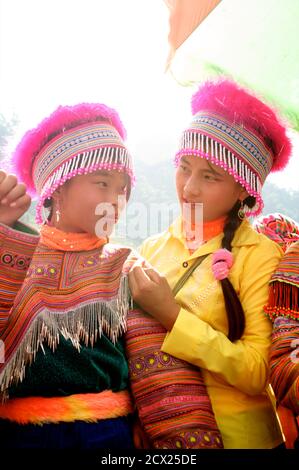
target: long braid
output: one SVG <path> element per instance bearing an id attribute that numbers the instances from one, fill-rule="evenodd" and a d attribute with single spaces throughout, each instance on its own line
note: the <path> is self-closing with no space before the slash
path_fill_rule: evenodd
<path id="1" fill-rule="evenodd" d="M 244 331 L 245 325 L 245 317 L 243 308 L 239 298 L 228 278 L 221 280 L 222 289 L 224 297 L 229 326 L 228 337 L 232 342 L 240 339 Z M 232 247 L 231 245 L 236 231 L 242 222 L 238 215 L 238 212 L 240 208 L 240 202 L 238 201 L 229 213 L 228 216 L 227 221 L 224 227 L 224 236 L 222 240 L 222 247 L 230 251 Z M 244 201 L 248 207 L 253 207 L 255 203 L 255 198 L 249 197 Z"/>

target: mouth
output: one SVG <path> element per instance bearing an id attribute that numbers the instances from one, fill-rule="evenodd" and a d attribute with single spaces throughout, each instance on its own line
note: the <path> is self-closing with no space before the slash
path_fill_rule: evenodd
<path id="1" fill-rule="evenodd" d="M 193 201 L 187 200 L 187 199 L 183 197 L 181 200 L 183 204 L 187 204 L 191 206 L 193 208 L 195 208 L 197 204 L 201 204 L 201 202 L 197 201 Z"/>
<path id="2" fill-rule="evenodd" d="M 116 224 L 118 221 L 118 216 L 103 216 L 99 218 L 104 222 L 108 224 Z"/>

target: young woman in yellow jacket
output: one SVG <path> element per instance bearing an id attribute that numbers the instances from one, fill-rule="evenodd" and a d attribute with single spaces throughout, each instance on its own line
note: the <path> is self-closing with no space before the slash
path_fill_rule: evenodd
<path id="1" fill-rule="evenodd" d="M 291 147 L 284 125 L 271 108 L 246 90 L 227 80 L 204 83 L 192 99 L 192 124 L 184 131 L 176 158 L 176 187 L 182 214 L 168 230 L 145 241 L 140 252 L 153 267 L 135 265 L 130 274 L 130 285 L 134 299 L 144 309 L 146 322 L 150 317 L 153 323 L 142 329 L 143 322 L 129 321 L 128 347 L 132 388 L 141 422 L 152 443 L 163 436 L 164 447 L 216 447 L 211 428 L 220 432 L 220 448 L 274 448 L 283 444 L 283 437 L 275 409 L 275 399 L 268 381 L 269 370 L 268 359 L 272 326 L 262 309 L 268 298 L 268 282 L 282 255 L 281 247 L 253 229 L 246 218 L 261 213 L 263 205 L 261 189 L 268 174 L 285 166 L 289 158 Z M 177 423 L 188 420 L 188 403 L 192 401 L 192 388 L 196 384 L 193 376 L 188 390 L 182 386 L 180 400 L 172 397 L 167 387 L 167 382 L 175 371 L 175 358 L 191 363 L 202 376 L 200 426 L 196 423 L 192 432 L 179 432 Z M 202 209 L 202 232 L 197 221 L 198 203 Z M 184 281 L 183 276 L 196 262 L 198 266 Z M 159 324 L 161 328 L 159 338 L 154 334 Z M 178 384 L 181 376 L 177 373 Z"/>

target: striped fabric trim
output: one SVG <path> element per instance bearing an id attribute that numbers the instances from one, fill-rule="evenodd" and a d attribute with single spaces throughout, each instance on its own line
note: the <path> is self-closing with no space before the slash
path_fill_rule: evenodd
<path id="1" fill-rule="evenodd" d="M 291 245 L 284 255 L 270 281 L 270 288 L 268 304 L 266 305 L 264 309 L 266 313 L 272 320 L 276 317 L 280 316 L 284 316 L 299 320 L 299 240 Z"/>
<path id="2" fill-rule="evenodd" d="M 299 287 L 299 240 L 291 245 L 284 255 L 277 268 L 275 272 L 272 276 L 270 282 L 279 281 L 283 282 Z"/>
<path id="3" fill-rule="evenodd" d="M 193 366 L 170 355 L 162 352 L 161 348 L 166 332 L 159 322 L 139 310 L 130 310 L 128 317 L 128 330 L 126 334 L 126 350 L 129 363 L 130 380 L 132 393 L 137 407 L 140 420 L 154 448 L 164 449 L 187 448 L 223 448 L 221 435 L 216 423 L 210 400 L 199 368 Z"/>
<path id="4" fill-rule="evenodd" d="M 133 412 L 133 408 L 130 395 L 128 391 L 113 392 L 108 390 L 98 393 L 78 394 L 60 397 L 36 397 L 14 398 L 0 405 L 0 419 L 6 419 L 22 425 L 31 424 L 37 424 L 39 425 L 48 423 L 71 422 L 78 420 L 88 422 L 95 422 L 99 420 L 115 418 L 125 416 Z"/>
<path id="5" fill-rule="evenodd" d="M 1 298 L 0 311 L 0 333 L 6 323 L 15 298 L 24 280 L 39 239 L 39 236 L 20 232 L 2 224 L 0 224 L 0 294 Z"/>
<path id="6" fill-rule="evenodd" d="M 296 415 L 299 415 L 299 356 L 298 352 L 299 338 L 299 322 L 283 317 L 277 317 L 274 322 L 273 328 L 271 349 L 270 354 L 270 377 L 271 383 L 279 403 L 293 410 Z"/>

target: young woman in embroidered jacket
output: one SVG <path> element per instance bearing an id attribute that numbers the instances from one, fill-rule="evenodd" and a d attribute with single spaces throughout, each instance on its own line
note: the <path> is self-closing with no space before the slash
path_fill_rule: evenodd
<path id="1" fill-rule="evenodd" d="M 6 361 L 0 364 L 0 384 L 1 388 L 0 421 L 0 448 L 133 448 L 129 416 L 133 410 L 128 389 L 128 368 L 122 340 L 129 304 L 129 291 L 124 265 L 132 250 L 109 244 L 108 238 L 118 218 L 120 207 L 118 201 L 129 198 L 133 174 L 131 158 L 124 144 L 125 131 L 116 111 L 102 104 L 81 104 L 70 107 L 60 107 L 37 127 L 25 134 L 12 158 L 15 176 L 0 172 L 0 327 Z M 38 194 L 37 222 L 43 225 L 39 234 L 18 221 L 30 205 L 30 194 Z"/>
<path id="2" fill-rule="evenodd" d="M 151 440 L 163 439 L 166 447 L 217 447 L 215 440 L 226 448 L 274 448 L 282 444 L 283 438 L 275 410 L 274 397 L 268 385 L 268 357 L 271 340 L 271 323 L 262 312 L 268 296 L 268 282 L 282 255 L 280 247 L 251 228 L 247 216 L 259 214 L 263 207 L 261 188 L 270 171 L 282 169 L 288 161 L 291 148 L 285 128 L 273 110 L 246 90 L 227 80 L 204 83 L 193 97 L 192 104 L 193 117 L 190 125 L 184 132 L 175 161 L 177 194 L 183 214 L 168 230 L 145 241 L 140 252 L 154 269 L 135 265 L 130 274 L 130 286 L 134 299 L 148 314 L 146 327 L 142 328 L 135 318 L 129 317 L 127 339 L 132 391 L 135 398 L 141 422 Z M 187 433 L 177 427 L 177 418 L 193 423 L 194 411 L 189 415 L 188 405 L 191 401 L 197 382 L 190 375 L 189 388 L 182 386 L 180 400 L 165 395 L 164 388 L 172 372 L 176 374 L 176 359 L 186 361 L 194 366 L 201 376 L 200 389 L 196 391 L 200 423 Z M 197 203 L 203 204 L 203 237 L 194 237 L 199 228 L 196 217 Z M 181 276 L 196 262 L 201 263 L 185 282 Z M 181 377 L 177 374 L 178 385 Z M 168 368 L 165 373 L 164 363 Z"/>

